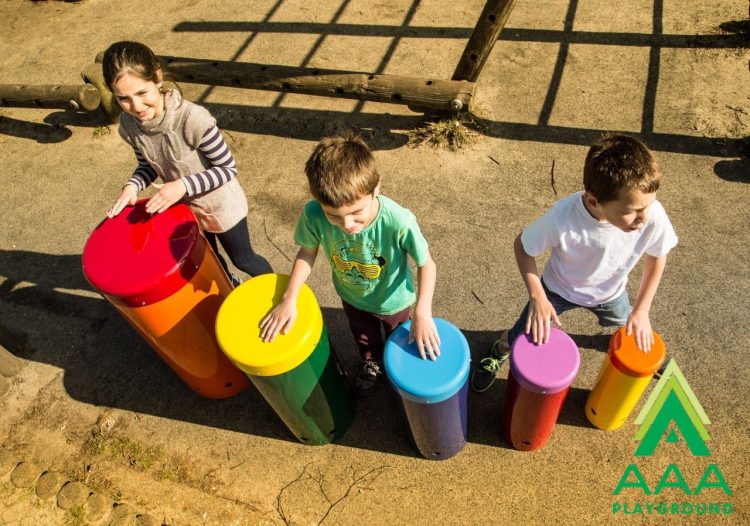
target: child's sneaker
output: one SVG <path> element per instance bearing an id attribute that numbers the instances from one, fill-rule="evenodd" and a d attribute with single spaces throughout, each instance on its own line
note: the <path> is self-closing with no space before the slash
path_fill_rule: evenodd
<path id="1" fill-rule="evenodd" d="M 360 397 L 366 397 L 370 395 L 383 373 L 380 365 L 374 360 L 363 360 L 360 366 L 359 372 L 355 382 L 357 393 Z"/>
<path id="2" fill-rule="evenodd" d="M 230 275 L 230 280 L 233 287 L 236 288 L 243 282 L 241 278 L 233 274 Z"/>
<path id="3" fill-rule="evenodd" d="M 477 392 L 484 392 L 493 384 L 497 373 L 501 367 L 509 358 L 511 349 L 508 343 L 508 331 L 504 331 L 499 339 L 494 342 L 490 351 L 487 356 L 480 361 L 478 366 L 474 371 L 472 375 L 471 384 L 472 389 Z"/>

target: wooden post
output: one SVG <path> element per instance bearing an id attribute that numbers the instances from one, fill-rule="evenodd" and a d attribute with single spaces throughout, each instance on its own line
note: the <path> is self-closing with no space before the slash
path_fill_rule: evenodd
<path id="1" fill-rule="evenodd" d="M 0 106 L 52 108 L 57 108 L 93 111 L 100 105 L 100 96 L 98 90 L 90 84 L 76 85 L 34 85 L 0 84 Z"/>
<path id="2" fill-rule="evenodd" d="M 475 84 L 471 82 L 450 80 L 425 79 L 402 76 L 374 74 L 326 69 L 245 63 L 165 56 L 158 56 L 173 81 L 284 92 L 403 104 L 418 108 L 431 108 L 445 110 L 468 108 L 475 91 Z M 101 52 L 97 57 L 97 61 L 101 61 Z"/>
<path id="3" fill-rule="evenodd" d="M 84 80 L 96 87 L 100 95 L 101 101 L 101 108 L 112 123 L 117 123 L 121 109 L 104 80 L 101 64 L 91 64 L 84 69 L 81 74 Z"/>
<path id="4" fill-rule="evenodd" d="M 453 80 L 463 80 L 472 82 L 476 81 L 506 22 L 515 5 L 516 0 L 488 0 L 470 37 L 466 47 L 452 77 Z"/>

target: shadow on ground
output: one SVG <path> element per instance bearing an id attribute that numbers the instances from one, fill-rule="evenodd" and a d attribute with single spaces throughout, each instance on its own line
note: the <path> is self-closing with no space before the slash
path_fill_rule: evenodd
<path id="1" fill-rule="evenodd" d="M 63 142 L 71 136 L 72 132 L 67 127 L 59 125 L 51 124 L 47 121 L 49 116 L 44 118 L 44 123 L 31 122 L 0 115 L 0 134 L 22 138 L 30 139 L 42 144 Z"/>
<path id="2" fill-rule="evenodd" d="M 727 181 L 734 182 L 750 183 L 750 157 L 730 160 L 723 160 L 716 163 L 714 167 L 714 173 L 720 178 Z"/>
<path id="3" fill-rule="evenodd" d="M 0 276 L 7 277 L 0 286 L 0 297 L 4 313 L 0 321 L 0 343 L 18 357 L 56 366 L 64 370 L 63 383 L 68 394 L 76 400 L 98 406 L 105 406 L 280 440 L 296 441 L 254 387 L 230 399 L 217 401 L 206 399 L 192 392 L 146 344 L 108 302 L 95 295 L 82 273 L 78 255 L 52 255 L 23 251 L 2 250 L 0 254 Z M 407 440 L 397 394 L 384 382 L 370 398 L 358 401 L 357 416 L 352 427 L 339 443 L 346 446 L 407 456 L 417 456 Z M 469 441 L 499 447 L 507 447 L 500 436 L 500 417 L 506 381 L 500 378 L 491 390 L 480 395 L 470 391 L 468 413 Z M 358 360 L 343 309 L 324 308 L 323 315 L 331 340 L 352 380 L 357 368 Z M 562 425 L 588 426 L 582 410 L 588 390 L 572 389 L 559 420 Z M 493 331 L 464 331 L 472 351 L 472 363 L 477 363 L 498 335 Z M 606 336 L 572 335 L 582 347 L 606 348 Z"/>

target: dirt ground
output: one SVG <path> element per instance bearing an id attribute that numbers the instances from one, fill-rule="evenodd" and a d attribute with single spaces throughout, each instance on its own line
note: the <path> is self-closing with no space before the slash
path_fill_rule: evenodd
<path id="1" fill-rule="evenodd" d="M 672 254 L 650 315 L 710 419 L 710 459 L 691 456 L 684 444 L 663 444 L 653 457 L 635 459 L 634 417 L 619 431 L 603 432 L 589 425 L 582 410 L 604 356 L 607 338 L 587 312 L 564 315 L 562 324 L 581 348 L 582 364 L 549 444 L 532 454 L 510 450 L 498 433 L 507 373 L 485 395 L 470 394 L 468 444 L 455 458 L 439 462 L 424 460 L 408 444 L 394 397 L 385 386 L 359 405 L 353 427 L 337 444 L 314 448 L 297 442 L 254 388 L 225 401 L 204 400 L 188 389 L 81 275 L 81 249 L 134 167 L 133 153 L 101 115 L 39 109 L 0 108 L 0 344 L 20 360 L 0 353 L 0 525 L 97 524 L 238 525 L 249 524 L 750 524 L 750 411 L 747 404 L 750 291 L 749 253 L 750 195 L 748 3 L 743 0 L 519 0 L 480 78 L 473 112 L 480 139 L 459 152 L 407 146 L 407 132 L 421 125 L 424 117 L 402 106 L 184 84 L 185 96 L 206 106 L 216 117 L 237 159 L 251 208 L 249 217 L 254 245 L 278 271 L 288 272 L 294 252 L 293 227 L 307 193 L 302 166 L 316 140 L 338 131 L 357 129 L 373 147 L 383 178 L 383 192 L 415 212 L 439 268 L 433 313 L 452 322 L 468 336 L 474 363 L 522 309 L 526 294 L 512 256 L 513 237 L 558 198 L 579 189 L 586 146 L 605 130 L 635 134 L 651 146 L 666 177 L 659 194 L 681 240 Z M 78 83 L 81 71 L 113 40 L 143 40 L 160 54 L 443 78 L 450 77 L 484 2 L 423 0 L 204 0 L 41 2 L 6 0 L 0 4 L 0 83 Z M 733 494 L 712 487 L 695 496 L 673 487 L 649 497 L 634 489 L 612 495 L 626 467 L 635 462 L 653 490 L 668 465 L 675 464 L 694 489 L 709 462 L 718 466 Z M 335 346 L 353 374 L 357 356 L 324 262 L 319 261 L 310 279 Z M 730 503 L 733 513 L 707 516 L 612 514 L 615 502 Z M 65 480 L 79 482 L 81 495 L 102 495 L 67 510 L 55 492 Z M 637 293 L 639 266 L 628 287 Z"/>

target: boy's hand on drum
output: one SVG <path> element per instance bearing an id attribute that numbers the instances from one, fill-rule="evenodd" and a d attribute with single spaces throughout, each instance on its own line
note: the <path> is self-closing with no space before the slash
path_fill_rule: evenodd
<path id="1" fill-rule="evenodd" d="M 532 339 L 535 344 L 546 344 L 549 340 L 553 321 L 557 326 L 561 325 L 556 312 L 554 308 L 545 295 L 541 298 L 530 297 L 529 302 L 529 307 L 525 331 L 526 334 L 532 333 Z"/>
<path id="2" fill-rule="evenodd" d="M 626 323 L 626 331 L 628 335 L 635 333 L 635 336 L 637 347 L 644 352 L 650 352 L 651 349 L 654 343 L 654 337 L 647 311 L 646 313 L 634 310 L 630 314 Z"/>
<path id="3" fill-rule="evenodd" d="M 162 184 L 154 183 L 152 184 L 159 191 L 153 196 L 152 196 L 146 204 L 146 211 L 151 214 L 164 212 L 171 206 L 180 200 L 187 192 L 185 185 L 182 180 L 177 180 Z"/>
<path id="4" fill-rule="evenodd" d="M 285 302 L 285 301 L 276 306 L 261 322 L 260 326 L 261 330 L 261 337 L 264 342 L 270 342 L 274 340 L 278 333 L 287 334 L 292 327 L 296 319 L 297 314 L 296 301 Z"/>
<path id="5" fill-rule="evenodd" d="M 440 348 L 441 343 L 437 329 L 430 313 L 422 313 L 415 311 L 410 330 L 409 343 L 412 343 L 416 341 L 419 352 L 422 359 L 426 359 L 427 355 L 433 362 L 440 354 Z"/>
<path id="6" fill-rule="evenodd" d="M 107 213 L 107 217 L 112 218 L 118 215 L 123 210 L 125 206 L 134 205 L 137 199 L 138 190 L 133 184 L 126 184 L 123 188 L 121 193 L 116 202 L 109 210 Z"/>

